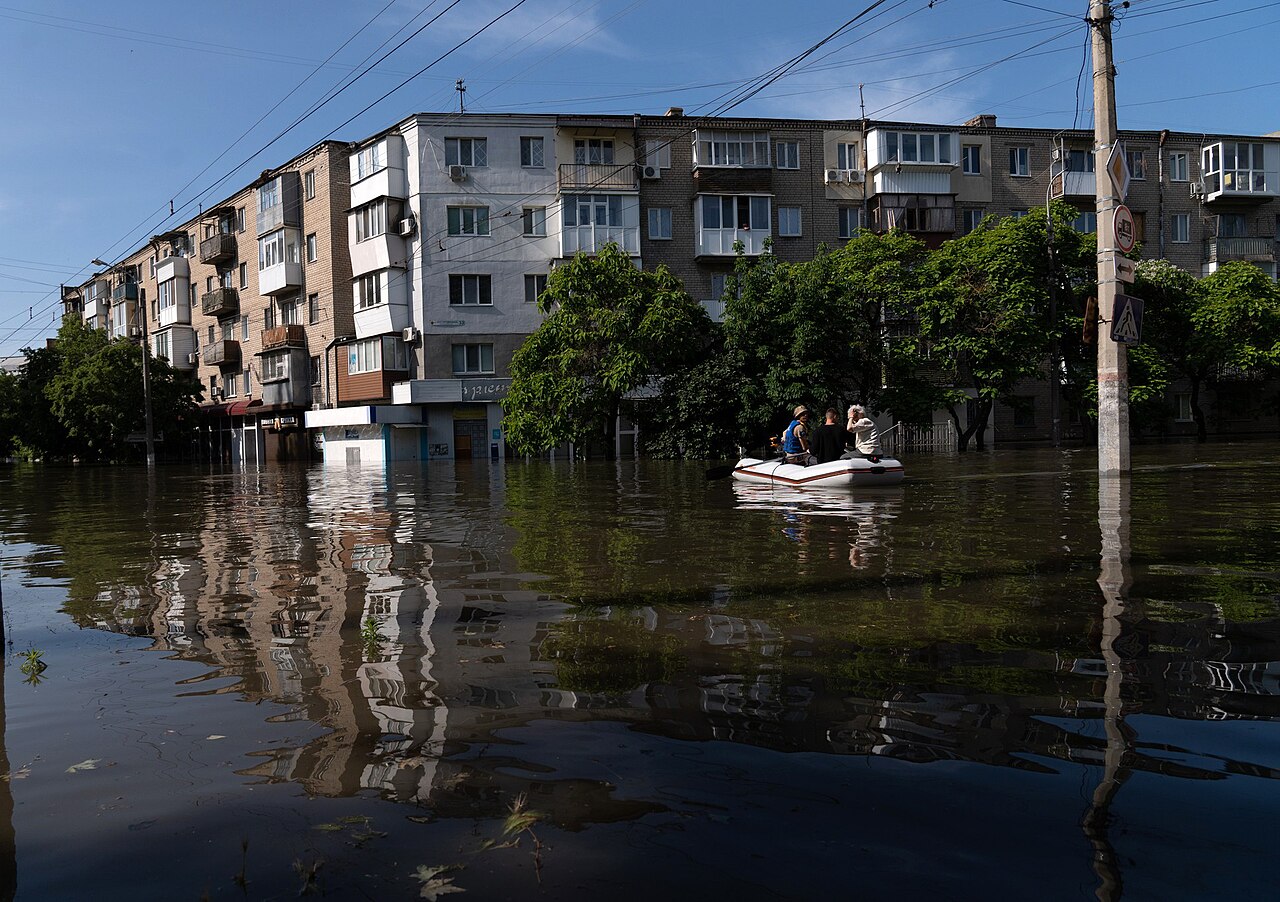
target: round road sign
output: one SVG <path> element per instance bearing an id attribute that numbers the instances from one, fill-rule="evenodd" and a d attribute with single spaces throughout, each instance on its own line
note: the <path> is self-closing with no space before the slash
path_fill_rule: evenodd
<path id="1" fill-rule="evenodd" d="M 1133 249 L 1136 238 L 1136 230 L 1133 216 L 1128 207 L 1122 204 L 1115 208 L 1113 223 L 1113 232 L 1116 246 L 1122 253 L 1129 253 Z"/>

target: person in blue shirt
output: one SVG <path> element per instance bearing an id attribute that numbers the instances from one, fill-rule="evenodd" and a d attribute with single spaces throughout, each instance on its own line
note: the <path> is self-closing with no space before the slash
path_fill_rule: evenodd
<path id="1" fill-rule="evenodd" d="M 798 405 L 793 411 L 793 420 L 783 434 L 782 449 L 784 457 L 786 463 L 808 466 L 811 462 L 810 447 L 810 435 L 808 426 L 809 410 L 803 405 Z"/>

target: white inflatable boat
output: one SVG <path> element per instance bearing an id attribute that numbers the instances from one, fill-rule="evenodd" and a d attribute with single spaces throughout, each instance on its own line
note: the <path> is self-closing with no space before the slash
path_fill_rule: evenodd
<path id="1" fill-rule="evenodd" d="M 885 456 L 876 462 L 860 457 L 840 459 L 823 464 L 815 464 L 808 467 L 785 463 L 782 458 L 769 459 L 743 458 L 735 466 L 732 474 L 735 480 L 754 483 L 775 484 L 800 488 L 865 487 L 891 486 L 900 483 L 904 477 L 904 470 L 900 461 Z"/>

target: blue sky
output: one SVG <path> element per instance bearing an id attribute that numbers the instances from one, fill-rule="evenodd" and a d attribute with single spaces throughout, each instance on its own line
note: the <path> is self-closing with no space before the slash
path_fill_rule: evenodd
<path id="1" fill-rule="evenodd" d="M 676 104 L 691 113 L 710 112 L 736 87 L 812 46 L 872 2 L 748 0 L 530 0 L 418 77 L 414 75 L 518 0 L 368 0 L 362 3 L 225 0 L 191 3 L 0 0 L 0 53 L 4 74 L 0 113 L 0 357 L 41 342 L 56 330 L 57 285 L 85 279 L 91 258 L 118 259 L 152 235 L 190 217 L 198 200 L 215 201 L 323 138 L 359 139 L 414 111 L 456 110 L 455 78 L 466 78 L 468 111 L 659 113 Z M 874 12 L 733 112 L 766 116 L 858 116 L 860 82 L 869 117 L 958 124 L 978 113 L 995 113 L 1001 125 L 1091 128 L 1090 72 L 1080 73 L 1086 50 L 1086 0 L 884 0 Z M 1280 129 L 1280 0 L 1133 0 L 1116 27 L 1117 96 L 1121 128 L 1264 134 Z M 440 18 L 266 149 L 258 152 L 321 99 L 440 12 Z M 167 219 L 171 199 L 179 214 Z"/>

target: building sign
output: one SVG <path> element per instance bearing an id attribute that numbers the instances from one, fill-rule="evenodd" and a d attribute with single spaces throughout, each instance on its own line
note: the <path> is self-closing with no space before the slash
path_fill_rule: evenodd
<path id="1" fill-rule="evenodd" d="M 462 380 L 462 401 L 467 402 L 488 402 L 499 401 L 505 397 L 511 385 L 511 379 L 490 379 L 488 380 Z"/>
<path id="2" fill-rule="evenodd" d="M 1143 306 L 1143 300 L 1136 297 L 1118 294 L 1115 299 L 1111 328 L 1111 339 L 1117 343 L 1132 344 L 1140 343 Z"/>
<path id="3" fill-rule="evenodd" d="M 430 326 L 449 327 L 460 327 L 466 324 L 465 320 L 434 320 L 430 322 Z"/>
<path id="4" fill-rule="evenodd" d="M 1132 214 L 1128 207 L 1122 204 L 1115 208 L 1114 217 L 1114 236 L 1117 248 L 1124 253 L 1132 252 L 1136 239 L 1136 228 Z"/>

